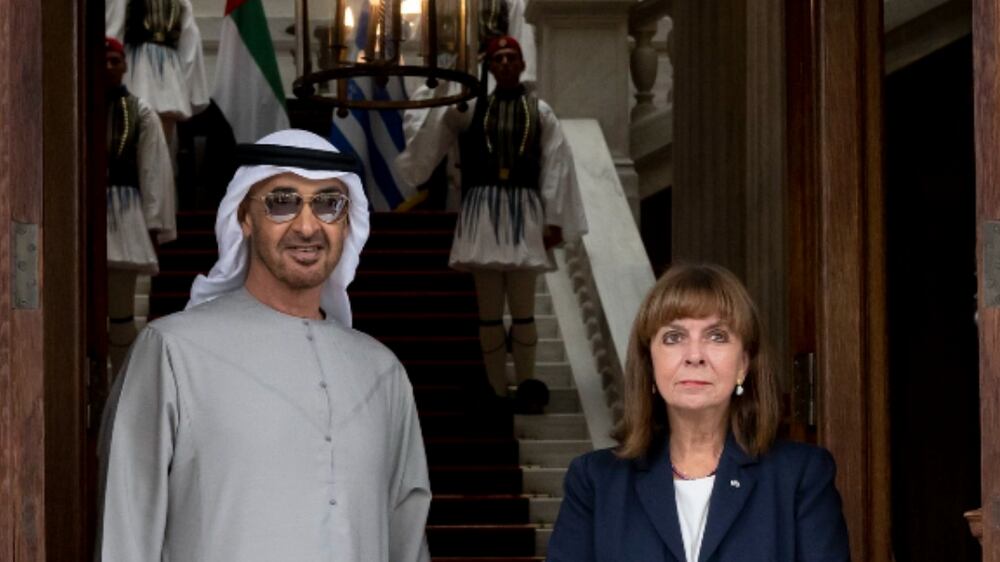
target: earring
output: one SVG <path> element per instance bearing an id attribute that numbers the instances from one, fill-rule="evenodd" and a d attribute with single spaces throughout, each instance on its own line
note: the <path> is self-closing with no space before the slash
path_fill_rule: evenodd
<path id="1" fill-rule="evenodd" d="M 657 393 L 657 388 L 655 384 L 653 384 L 651 390 L 651 394 L 656 395 Z"/>
<path id="2" fill-rule="evenodd" d="M 742 381 L 739 381 L 736 386 L 735 391 L 735 395 L 738 396 L 742 396 L 744 393 L 744 388 L 742 384 Z"/>

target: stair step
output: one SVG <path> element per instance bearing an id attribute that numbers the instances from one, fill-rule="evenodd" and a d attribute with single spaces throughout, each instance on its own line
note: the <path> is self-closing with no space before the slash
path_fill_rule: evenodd
<path id="1" fill-rule="evenodd" d="M 372 230 L 364 247 L 365 250 L 402 248 L 417 247 L 424 248 L 445 249 L 450 251 L 454 235 L 454 229 L 426 229 L 422 228 L 412 229 L 386 229 Z"/>
<path id="2" fill-rule="evenodd" d="M 420 384 L 413 382 L 411 377 L 411 383 L 413 387 L 413 393 L 418 410 L 442 412 L 451 411 L 468 411 L 467 402 L 472 399 L 477 388 L 472 385 L 460 384 L 442 385 Z"/>
<path id="3" fill-rule="evenodd" d="M 428 463 L 435 466 L 456 465 L 480 466 L 515 465 L 519 463 L 519 441 L 510 437 L 500 437 L 440 438 L 430 437 L 425 440 L 425 449 Z"/>
<path id="4" fill-rule="evenodd" d="M 391 268 L 416 269 L 444 269 L 448 267 L 448 261 L 451 249 L 444 248 L 396 249 L 386 249 L 376 248 L 370 249 L 366 247 L 363 251 L 360 263 L 364 263 L 366 268 L 383 270 Z"/>
<path id="5" fill-rule="evenodd" d="M 353 315 L 354 328 L 378 338 L 382 336 L 398 336 L 423 333 L 445 336 L 473 335 L 478 337 L 479 329 L 479 317 L 477 311 L 465 312 L 411 312 L 386 311 L 382 312 L 358 312 Z M 554 339 L 559 337 L 557 318 L 550 315 L 541 316 L 535 315 L 536 325 L 539 338 Z"/>
<path id="6" fill-rule="evenodd" d="M 563 483 L 566 472 L 566 468 L 526 467 L 522 467 L 521 470 L 523 493 L 528 494 L 541 495 L 561 498 L 563 494 Z"/>
<path id="7" fill-rule="evenodd" d="M 522 493 L 522 468 L 516 465 L 480 466 L 437 466 L 431 465 L 429 468 L 431 488 L 437 494 L 461 494 L 484 495 L 513 494 L 518 495 Z"/>
<path id="8" fill-rule="evenodd" d="M 214 265 L 218 258 L 218 253 L 215 247 L 205 248 L 175 248 L 169 244 L 162 246 L 158 253 L 159 267 L 163 271 L 192 270 L 206 273 Z"/>
<path id="9" fill-rule="evenodd" d="M 357 291 L 349 288 L 349 295 L 353 310 L 368 312 L 436 312 L 459 311 L 476 311 L 478 307 L 474 290 L 462 291 Z"/>
<path id="10" fill-rule="evenodd" d="M 217 212 L 213 211 L 179 211 L 176 215 L 176 222 L 178 233 L 190 230 L 212 230 L 214 229 Z"/>
<path id="11" fill-rule="evenodd" d="M 401 360 L 413 385 L 464 386 L 479 381 L 485 381 L 486 374 L 481 358 L 460 360 L 448 359 L 413 359 Z"/>
<path id="12" fill-rule="evenodd" d="M 562 501 L 562 497 L 529 497 L 529 522 L 541 525 L 553 525 L 557 517 Z"/>
<path id="13" fill-rule="evenodd" d="M 474 495 L 443 495 L 434 494 L 427 523 L 433 525 L 456 524 L 523 524 L 530 521 L 533 498 L 515 494 L 491 495 L 480 496 Z"/>
<path id="14" fill-rule="evenodd" d="M 474 312 L 400 312 L 389 311 L 372 313 L 366 312 L 359 312 L 353 315 L 353 324 L 354 328 L 380 339 L 384 337 L 396 337 L 423 333 L 438 336 L 474 336 L 478 334 L 478 315 Z"/>
<path id="15" fill-rule="evenodd" d="M 522 466 L 558 467 L 567 468 L 573 459 L 592 450 L 592 446 L 590 440 L 520 440 L 519 459 Z"/>
<path id="16" fill-rule="evenodd" d="M 432 385 L 462 385 L 469 384 L 470 380 L 485 381 L 485 370 L 480 357 L 474 360 L 430 359 L 410 359 L 402 361 L 413 384 Z M 565 362 L 540 362 L 536 362 L 535 377 L 544 382 L 551 388 L 558 387 L 568 387 L 572 385 L 572 376 L 569 364 Z M 511 365 L 508 369 L 508 379 L 513 381 L 515 376 Z"/>
<path id="17" fill-rule="evenodd" d="M 388 347 L 402 360 L 444 358 L 473 360 L 481 358 L 482 354 L 478 335 L 472 336 L 383 336 L 378 339 Z M 561 339 L 545 339 L 539 338 L 536 349 L 536 356 L 539 361 L 555 362 L 565 360 L 565 349 Z"/>
<path id="18" fill-rule="evenodd" d="M 536 529 L 535 538 L 535 554 L 544 556 L 547 555 L 547 547 L 552 535 L 552 527 L 541 527 Z"/>
<path id="19" fill-rule="evenodd" d="M 565 361 L 536 361 L 535 372 L 535 378 L 544 382 L 551 388 L 558 387 L 573 387 L 572 371 L 569 363 Z M 508 364 L 508 379 L 514 380 L 514 373 L 513 364 Z"/>
<path id="20" fill-rule="evenodd" d="M 428 411 L 467 411 L 470 401 L 483 398 L 483 393 L 486 388 L 485 378 L 464 377 L 449 384 L 434 384 L 416 380 L 412 373 L 410 377 L 418 408 Z M 573 388 L 549 386 L 550 400 L 547 410 L 548 413 L 580 413 L 579 397 L 577 389 Z M 516 394 L 516 386 L 512 383 L 508 388 L 511 395 Z"/>
<path id="21" fill-rule="evenodd" d="M 401 286 L 412 291 L 456 291 L 471 292 L 475 289 L 472 275 L 468 273 L 449 269 L 441 269 L 429 270 L 425 269 L 403 270 L 398 268 L 386 270 L 360 268 L 350 287 L 352 291 L 388 291 L 399 290 Z"/>
<path id="22" fill-rule="evenodd" d="M 408 212 L 378 212 L 370 214 L 370 228 L 373 232 L 385 229 L 437 229 L 453 231 L 457 220 L 457 213 L 451 212 L 427 211 L 412 211 Z"/>
<path id="23" fill-rule="evenodd" d="M 189 249 L 212 249 L 217 248 L 217 241 L 215 232 L 214 228 L 189 228 L 182 230 L 178 229 L 177 238 L 170 242 L 163 245 L 160 250 L 172 249 L 170 250 Z"/>
<path id="24" fill-rule="evenodd" d="M 530 556 L 536 553 L 536 526 L 531 524 L 520 525 L 428 525 L 426 529 L 428 544 L 432 555 L 441 556 L 455 556 L 472 555 L 486 552 L 499 556 Z"/>
<path id="25" fill-rule="evenodd" d="M 580 440 L 589 439 L 585 417 L 580 413 L 547 413 L 542 415 L 523 416 L 519 415 L 514 416 L 514 435 L 520 439 L 535 439 L 546 440 L 565 439 Z"/>
<path id="26" fill-rule="evenodd" d="M 544 411 L 550 414 L 565 413 L 579 413 L 581 409 L 579 394 L 576 388 L 562 388 L 549 386 L 550 400 Z"/>
<path id="27" fill-rule="evenodd" d="M 468 437 L 472 436 L 491 437 L 510 436 L 513 430 L 512 416 L 483 415 L 478 412 L 430 412 L 418 411 L 422 432 L 425 438 L 440 437 Z"/>
<path id="28" fill-rule="evenodd" d="M 149 292 L 152 293 L 170 293 L 189 292 L 196 276 L 201 272 L 193 270 L 189 270 L 178 271 L 161 269 L 160 273 L 152 277 Z"/>
<path id="29" fill-rule="evenodd" d="M 424 358 L 428 359 L 439 358 L 461 359 L 474 360 L 481 357 L 480 345 L 478 336 L 384 336 L 379 340 L 388 347 L 402 360 Z"/>
<path id="30" fill-rule="evenodd" d="M 416 404 L 419 410 L 431 412 L 467 412 L 471 408 L 476 408 L 475 400 L 481 399 L 487 383 L 485 377 L 477 379 L 471 378 L 461 384 L 437 385 L 416 383 L 411 375 Z M 550 414 L 565 413 L 580 413 L 579 395 L 575 388 L 567 388 L 549 387 L 550 397 L 550 402 L 545 408 L 545 412 Z M 511 386 L 512 394 L 517 387 Z"/>

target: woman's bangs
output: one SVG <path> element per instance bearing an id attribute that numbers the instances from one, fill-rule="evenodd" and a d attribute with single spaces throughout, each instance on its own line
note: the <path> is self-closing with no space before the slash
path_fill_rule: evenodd
<path id="1" fill-rule="evenodd" d="M 727 323 L 733 322 L 733 303 L 724 292 L 715 287 L 690 284 L 679 284 L 664 293 L 653 306 L 655 313 L 650 315 L 646 328 L 650 338 L 662 327 L 677 319 L 688 318 L 702 319 L 715 315 L 721 320 Z M 735 330 L 738 326 L 729 326 Z"/>

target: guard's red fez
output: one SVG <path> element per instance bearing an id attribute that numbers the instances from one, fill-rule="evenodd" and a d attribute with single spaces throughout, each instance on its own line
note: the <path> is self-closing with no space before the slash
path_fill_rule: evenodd
<path id="1" fill-rule="evenodd" d="M 487 46 L 486 54 L 488 58 L 492 58 L 494 54 L 502 50 L 513 50 L 517 52 L 517 54 L 523 58 L 523 54 L 519 43 L 512 36 L 498 36 L 490 39 Z"/>
<path id="2" fill-rule="evenodd" d="M 112 37 L 106 37 L 105 42 L 106 51 L 114 51 L 119 53 L 124 56 L 124 48 L 121 42 L 116 39 Z"/>

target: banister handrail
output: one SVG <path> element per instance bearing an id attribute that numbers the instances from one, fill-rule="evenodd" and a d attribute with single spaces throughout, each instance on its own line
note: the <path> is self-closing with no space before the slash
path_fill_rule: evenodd
<path id="1" fill-rule="evenodd" d="M 589 380 L 578 379 L 576 383 L 595 447 L 606 444 L 607 434 L 622 413 L 622 379 L 632 322 L 646 293 L 656 280 L 623 188 L 615 171 L 615 165 L 598 121 L 590 119 L 561 119 L 564 134 L 574 156 L 574 164 L 590 232 L 578 242 L 567 243 L 560 259 L 562 268 L 557 274 L 565 276 L 559 291 L 571 291 L 577 302 L 580 325 L 575 331 L 579 337 L 585 338 L 590 349 L 591 367 L 583 370 L 574 369 L 574 377 L 588 376 Z M 564 293 L 555 304 L 557 309 L 567 305 Z M 571 320 L 558 313 L 561 323 Z"/>

